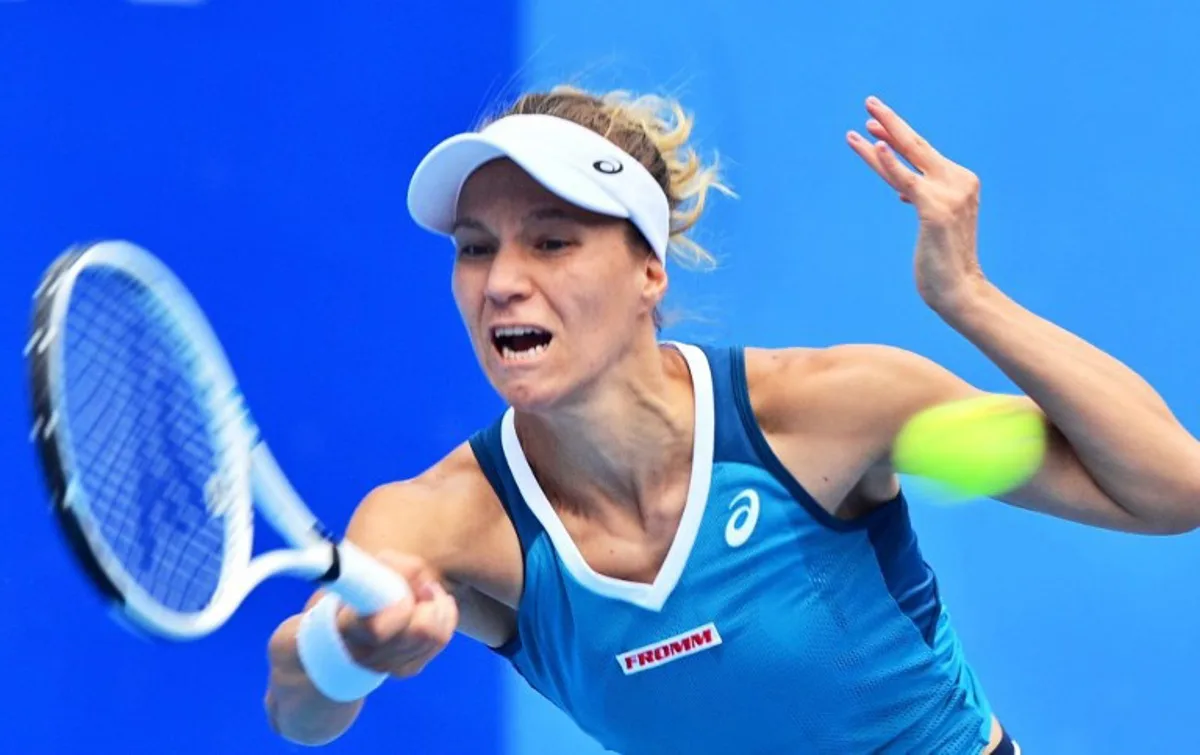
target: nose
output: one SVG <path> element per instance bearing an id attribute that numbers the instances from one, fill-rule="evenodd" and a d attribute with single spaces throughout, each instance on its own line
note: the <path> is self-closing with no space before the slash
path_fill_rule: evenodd
<path id="1" fill-rule="evenodd" d="M 501 246 L 494 255 L 489 267 L 485 290 L 485 296 L 493 306 L 503 307 L 528 298 L 532 290 L 532 283 L 529 275 L 528 260 L 517 244 L 507 243 Z"/>

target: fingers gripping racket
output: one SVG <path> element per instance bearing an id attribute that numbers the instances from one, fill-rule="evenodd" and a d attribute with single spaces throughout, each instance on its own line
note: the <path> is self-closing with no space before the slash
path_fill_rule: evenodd
<path id="1" fill-rule="evenodd" d="M 409 593 L 404 579 L 348 543 L 337 544 L 304 504 L 261 439 L 218 340 L 191 294 L 168 268 L 148 252 L 127 242 L 110 241 L 67 250 L 46 272 L 36 292 L 31 338 L 27 347 L 34 408 L 34 438 L 59 524 L 81 565 L 104 596 L 139 627 L 171 640 L 199 639 L 223 625 L 254 587 L 270 577 L 284 574 L 319 581 L 362 614 L 372 614 Z M 253 528 L 256 509 L 290 546 L 253 556 Z"/>

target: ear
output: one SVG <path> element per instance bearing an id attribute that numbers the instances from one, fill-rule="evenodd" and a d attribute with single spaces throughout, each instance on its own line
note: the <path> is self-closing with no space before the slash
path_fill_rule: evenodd
<path id="1" fill-rule="evenodd" d="M 651 311 L 660 304 L 665 296 L 669 282 L 669 278 L 664 265 L 655 254 L 649 253 L 644 264 L 644 274 L 642 282 L 642 297 L 648 311 Z"/>

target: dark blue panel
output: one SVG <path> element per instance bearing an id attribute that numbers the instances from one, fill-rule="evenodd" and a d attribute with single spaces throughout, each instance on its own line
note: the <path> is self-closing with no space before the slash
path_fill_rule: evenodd
<path id="1" fill-rule="evenodd" d="M 0 689 L 4 726 L 0 751 L 39 753 L 117 752 L 254 753 L 294 751 L 269 732 L 261 712 L 267 636 L 278 621 L 299 607 L 309 587 L 289 581 L 268 583 L 223 632 L 186 646 L 142 644 L 110 624 L 56 539 L 25 432 L 28 413 L 21 355 L 32 288 L 49 259 L 73 241 L 100 237 L 128 237 L 161 255 L 189 283 L 222 337 L 266 436 L 301 494 L 334 526 L 341 527 L 358 499 L 376 484 L 415 473 L 460 442 L 500 408 L 476 367 L 449 295 L 450 249 L 413 227 L 403 207 L 406 178 L 425 150 L 441 137 L 475 121 L 513 71 L 514 2 L 482 0 L 442 3 L 391 2 L 309 3 L 215 1 L 194 7 L 138 5 L 117 1 L 0 3 L 0 354 L 0 459 L 10 538 L 0 554 L 0 658 L 8 680 Z M 499 740 L 500 661 L 468 641 L 459 641 L 420 678 L 381 691 L 352 733 L 328 752 L 485 753 Z"/>
<path id="2" fill-rule="evenodd" d="M 921 555 L 916 535 L 911 526 L 907 501 L 901 497 L 878 510 L 870 520 L 868 532 L 885 583 L 900 610 L 908 616 L 928 644 L 932 647 L 938 620 L 941 614 L 936 577 Z"/>

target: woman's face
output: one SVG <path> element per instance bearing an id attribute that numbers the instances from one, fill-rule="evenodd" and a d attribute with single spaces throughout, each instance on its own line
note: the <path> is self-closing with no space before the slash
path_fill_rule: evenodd
<path id="1" fill-rule="evenodd" d="M 629 349 L 639 328 L 653 328 L 653 310 L 665 291 L 666 275 L 657 259 L 640 244 L 627 221 L 590 212 L 571 205 L 545 189 L 516 164 L 503 158 L 484 165 L 469 178 L 460 195 L 454 235 L 457 253 L 453 276 L 453 294 L 480 363 L 494 387 L 512 407 L 528 411 L 548 408 L 586 388 Z"/>

